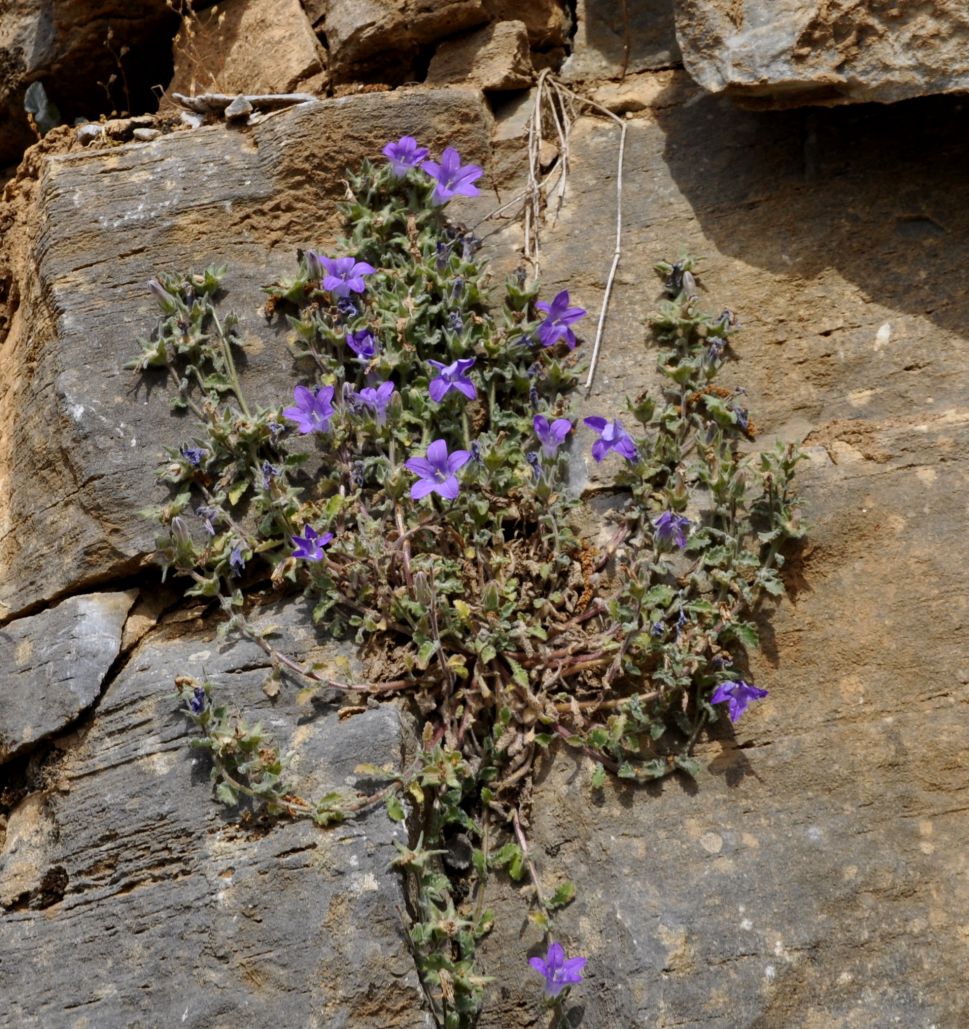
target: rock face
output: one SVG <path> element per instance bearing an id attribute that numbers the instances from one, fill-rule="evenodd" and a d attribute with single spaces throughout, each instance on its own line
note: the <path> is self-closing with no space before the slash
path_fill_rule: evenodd
<path id="1" fill-rule="evenodd" d="M 562 76 L 568 81 L 584 81 L 601 78 L 619 78 L 631 73 L 671 66 L 679 61 L 679 53 L 674 27 L 672 0 L 641 0 L 629 3 L 602 3 L 595 0 L 577 0 L 576 9 L 577 24 L 571 54 L 562 66 Z"/>
<path id="2" fill-rule="evenodd" d="M 136 570 L 154 548 L 154 526 L 137 513 L 168 496 L 153 474 L 164 445 L 176 446 L 195 430 L 183 419 L 170 417 L 165 389 L 122 368 L 157 319 L 145 282 L 153 273 L 228 263 L 226 307 L 245 315 L 246 358 L 242 381 L 257 403 L 279 402 L 293 392 L 285 323 L 265 323 L 261 284 L 295 271 L 295 247 L 325 247 L 339 229 L 333 203 L 341 194 L 344 170 L 406 132 L 418 133 L 437 152 L 449 144 L 480 163 L 487 153 L 491 118 L 477 90 L 457 90 L 351 96 L 279 113 L 246 134 L 220 125 L 167 135 L 152 142 L 105 150 L 94 147 L 47 161 L 36 200 L 18 213 L 38 262 L 14 292 L 20 298 L 0 358 L 6 393 L 0 406 L 0 619 L 73 587 Z"/>
<path id="3" fill-rule="evenodd" d="M 427 79 L 429 86 L 469 82 L 486 92 L 522 89 L 534 82 L 534 71 L 529 51 L 528 36 L 525 25 L 517 20 L 497 23 L 463 37 L 441 44 L 430 64 Z"/>
<path id="4" fill-rule="evenodd" d="M 698 742 L 699 778 L 646 789 L 591 789 L 587 764 L 555 751 L 535 783 L 526 835 L 546 886 L 572 878 L 579 897 L 556 918 L 556 937 L 589 964 L 568 1005 L 572 1026 L 963 1027 L 969 1019 L 964 993 L 969 895 L 965 513 L 969 505 L 969 303 L 963 243 L 969 232 L 963 177 L 969 157 L 961 99 L 935 96 L 892 106 L 755 113 L 702 90 L 684 72 L 665 70 L 598 85 L 601 99 L 628 113 L 623 182 L 623 246 L 597 379 L 581 414 L 619 414 L 623 397 L 655 385 L 647 316 L 660 297 L 653 261 L 697 253 L 704 304 L 735 309 L 743 328 L 722 382 L 747 389 L 761 447 L 778 438 L 806 440 L 802 490 L 810 540 L 785 571 L 793 596 L 762 620 L 763 653 L 750 654 L 750 676 L 770 698 Z M 210 627 L 173 618 L 138 642 L 81 727 L 51 741 L 51 760 L 14 795 L 0 794 L 0 980 L 9 1023 L 18 1026 L 128 1025 L 417 1027 L 425 1024 L 414 967 L 399 934 L 394 828 L 381 812 L 329 833 L 300 825 L 246 826 L 213 805 L 204 760 L 187 749 L 189 727 L 172 702 L 173 675 L 204 672 L 271 729 L 310 784 L 345 783 L 358 762 L 395 763 L 410 740 L 393 707 L 372 708 L 342 722 L 328 703 L 302 707 L 288 690 L 273 704 L 261 690 L 267 663 L 254 646 L 214 643 Z M 523 105 L 495 125 L 479 93 L 447 89 L 358 96 L 284 112 L 244 132 L 218 126 L 107 149 L 29 159 L 40 168 L 4 238 L 19 260 L 4 311 L 9 329 L 0 352 L 0 593 L 4 618 L 133 569 L 152 547 L 152 527 L 136 511 L 165 496 L 152 475 L 159 448 L 182 438 L 160 385 L 146 391 L 119 369 L 154 317 L 143 283 L 153 272 L 230 261 L 228 306 L 238 311 L 249 343 L 246 383 L 267 402 L 291 381 L 285 328 L 264 323 L 259 285 L 291 268 L 295 246 L 325 246 L 338 232 L 330 216 L 343 168 L 405 132 L 486 163 L 503 201 L 522 187 L 515 149 L 524 127 Z M 614 248 L 618 126 L 583 116 L 572 135 L 566 203 L 543 235 L 543 300 L 564 288 L 587 310 L 586 348 Z M 547 1026 L 539 979 L 525 962 L 541 945 L 516 888 L 496 875 L 487 900 L 498 919 L 480 954 L 492 977 L 482 1028 Z M 616 30 L 597 49 L 587 20 L 574 55 L 618 79 L 624 54 Z M 299 609 L 281 613 L 289 649 L 305 654 L 317 641 Z M 510 225 L 488 244 L 499 268 L 519 236 Z M 592 478 L 587 431 L 573 441 L 573 461 Z M 36 616 L 35 639 L 68 610 L 67 601 Z M 460 209 L 470 225 L 497 203 L 485 195 Z M 15 711 L 16 680 L 0 678 L 0 712 Z M 630 48 L 630 62 L 654 60 L 661 50 Z M 16 648 L 28 617 L 5 626 Z M 602 5 L 602 17 L 615 28 L 620 5 Z"/>
<path id="5" fill-rule="evenodd" d="M 174 51 L 174 74 L 167 91 L 188 94 L 209 92 L 257 94 L 321 88 L 325 80 L 325 55 L 298 0 L 229 0 L 183 24 Z"/>
<path id="6" fill-rule="evenodd" d="M 961 0 L 933 0 L 929 3 L 909 4 L 880 0 L 832 0 L 822 3 L 812 0 L 676 0 L 676 28 L 685 67 L 705 89 L 778 105 L 827 104 L 874 101 L 892 102 L 924 95 L 965 91 L 969 86 L 969 13 Z"/>
<path id="7" fill-rule="evenodd" d="M 0 707 L 0 763 L 14 757 L 21 749 L 62 730 L 98 699 L 103 681 L 120 650 L 125 619 L 135 599 L 134 592 L 92 594 L 71 598 L 39 614 L 9 623 L 0 633 L 0 664 L 5 681 L 2 691 L 3 703 Z"/>
<path id="8" fill-rule="evenodd" d="M 222 684 L 222 696 L 268 726 L 298 773 L 309 767 L 327 788 L 346 787 L 358 762 L 399 765 L 404 734 L 396 709 L 386 705 L 343 722 L 328 704 L 297 704 L 291 689 L 271 703 L 260 688 L 270 669 L 254 645 L 217 646 L 208 632 L 181 623 L 164 629 L 140 643 L 101 701 L 95 722 L 70 749 L 49 791 L 34 793 L 12 813 L 0 857 L 0 981 L 8 1025 L 49 1029 L 75 1027 L 81 1010 L 90 1025 L 282 1026 L 382 1026 L 409 1029 L 421 1024 L 419 986 L 396 913 L 403 901 L 398 881 L 388 870 L 401 832 L 381 810 L 325 833 L 306 823 L 242 826 L 235 815 L 213 804 L 205 761 L 187 746 L 191 725 L 178 713 L 172 684 L 175 673 L 197 674 Z M 299 607 L 272 612 L 297 653 L 316 644 L 310 621 Z"/>
<path id="9" fill-rule="evenodd" d="M 171 38 L 178 19 L 164 0 L 146 0 L 138 5 L 138 18 L 132 18 L 129 0 L 20 0 L 4 4 L 0 16 L 0 147 L 0 165 L 16 160 L 33 138 L 24 110 L 24 92 L 30 83 L 41 80 L 51 101 L 57 105 L 64 120 L 70 123 L 77 117 L 97 118 L 100 112 L 150 102 L 150 86 L 165 81 L 171 70 L 165 50 L 157 46 L 158 38 Z M 106 89 L 111 98 L 106 109 Z"/>

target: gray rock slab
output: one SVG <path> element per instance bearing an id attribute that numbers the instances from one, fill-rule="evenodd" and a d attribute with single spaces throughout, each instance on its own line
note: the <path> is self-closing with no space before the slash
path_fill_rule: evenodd
<path id="1" fill-rule="evenodd" d="M 860 102 L 893 102 L 918 96 L 965 91 L 969 86 L 969 14 L 962 0 L 935 0 L 930 4 L 872 3 L 867 0 L 838 0 L 820 5 L 812 0 L 744 0 L 676 0 L 676 29 L 686 69 L 705 89 L 782 106 Z"/>
<path id="2" fill-rule="evenodd" d="M 624 4 L 617 0 L 576 0 L 576 30 L 572 43 L 572 52 L 560 69 L 564 80 L 578 82 L 599 79 L 614 79 L 629 74 L 676 64 L 680 59 L 674 24 L 672 0 L 640 0 Z"/>
<path id="3" fill-rule="evenodd" d="M 414 1027 L 421 1025 L 421 992 L 397 916 L 403 902 L 398 879 L 388 869 L 402 832 L 379 807 L 359 820 L 324 831 L 302 822 L 247 826 L 214 802 L 204 753 L 190 748 L 191 724 L 178 711 L 172 679 L 179 674 L 207 675 L 251 723 L 259 720 L 288 756 L 297 782 L 310 797 L 319 782 L 339 789 L 354 781 L 353 770 L 360 761 L 399 767 L 405 735 L 397 709 L 383 705 L 342 722 L 331 703 L 296 701 L 297 689 L 287 685 L 274 703 L 261 690 L 269 669 L 262 651 L 250 644 L 217 645 L 209 631 L 182 621 L 161 628 L 141 642 L 108 690 L 83 737 L 62 741 L 65 754 L 50 794 L 32 794 L 13 812 L 0 862 L 0 980 L 5 1024 L 27 1027 L 227 1026 Z M 318 648 L 307 612 L 299 605 L 266 613 L 282 630 L 281 645 L 331 664 L 339 652 Z"/>
<path id="4" fill-rule="evenodd" d="M 172 133 L 150 143 L 79 152 L 45 161 L 38 209 L 25 219 L 34 235 L 35 272 L 25 273 L 21 306 L 0 357 L 6 392 L 0 403 L 0 621 L 36 602 L 139 567 L 154 546 L 154 527 L 137 512 L 167 497 L 153 475 L 164 445 L 176 446 L 196 433 L 193 419 L 171 416 L 166 388 L 122 368 L 157 322 L 157 311 L 145 284 L 152 274 L 228 263 L 226 309 L 239 313 L 246 349 L 242 385 L 256 403 L 270 403 L 292 394 L 293 364 L 287 347 L 288 327 L 278 319 L 268 326 L 262 314 L 263 284 L 296 271 L 296 247 L 328 249 L 341 227 L 333 202 L 343 195 L 342 175 L 365 156 L 378 157 L 385 142 L 410 132 L 438 152 L 449 144 L 484 164 L 490 139 L 491 117 L 477 90 L 444 89 L 354 96 L 283 111 L 245 133 L 222 125 Z M 464 208 L 470 215 L 495 205 L 485 194 Z"/>
<path id="5" fill-rule="evenodd" d="M 126 617 L 136 598 L 136 591 L 116 593 L 95 593 L 71 598 L 34 616 L 17 619 L 0 630 L 0 763 L 41 740 L 64 729 L 98 699 L 105 678 L 119 653 Z"/>
<path id="6" fill-rule="evenodd" d="M 951 988 L 966 965 L 967 729 L 965 513 L 969 506 L 969 292 L 962 258 L 969 220 L 956 183 L 969 146 L 951 148 L 963 115 L 956 98 L 929 98 L 897 106 L 765 113 L 744 111 L 722 97 L 705 96 L 680 73 L 641 77 L 643 110 L 628 121 L 624 183 L 624 243 L 596 384 L 581 414 L 621 415 L 624 398 L 656 386 L 647 320 L 660 298 L 653 260 L 701 255 L 701 297 L 708 310 L 732 307 L 743 327 L 720 382 L 746 388 L 761 444 L 804 437 L 810 462 L 802 466 L 801 487 L 810 534 L 803 555 L 787 569 L 793 598 L 760 620 L 764 651 L 750 655 L 750 678 L 771 693 L 733 728 L 721 724 L 698 747 L 701 771 L 697 786 L 671 781 L 653 789 L 590 791 L 590 766 L 562 753 L 544 770 L 533 794 L 528 838 L 548 891 L 567 877 L 577 885 L 578 900 L 558 917 L 555 931 L 571 955 L 588 955 L 587 982 L 572 992 L 572 1024 L 595 1026 L 803 1026 L 962 1025 L 969 1016 L 963 995 Z M 573 302 L 597 312 L 613 250 L 618 129 L 602 120 L 582 119 L 571 138 L 569 200 L 543 238 L 543 298 L 568 287 Z M 485 904 L 496 908 L 496 931 L 483 943 L 483 970 L 496 979 L 482 1026 L 545 1026 L 541 979 L 525 962 L 542 944 L 517 891 L 497 881 Z M 574 468 L 594 481 L 589 435 L 581 428 L 573 445 Z M 592 312 L 582 328 L 588 345 L 594 331 Z"/>

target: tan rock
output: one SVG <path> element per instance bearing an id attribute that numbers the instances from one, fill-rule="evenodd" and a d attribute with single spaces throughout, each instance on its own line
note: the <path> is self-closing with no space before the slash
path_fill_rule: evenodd
<path id="1" fill-rule="evenodd" d="M 339 83 L 360 78 L 395 83 L 412 79 L 415 73 L 414 62 L 419 47 L 428 46 L 454 34 L 483 24 L 489 20 L 483 0 L 329 0 L 323 24 L 330 55 L 330 65 L 333 81 Z"/>
<path id="2" fill-rule="evenodd" d="M 544 49 L 561 46 L 567 39 L 570 26 L 570 21 L 566 6 L 558 0 L 528 0 L 524 3 L 519 0 L 484 0 L 486 8 L 492 20 L 497 22 L 515 20 L 523 22 L 527 30 L 529 42 L 534 47 Z"/>
<path id="3" fill-rule="evenodd" d="M 576 0 L 576 30 L 572 43 L 572 52 L 561 68 L 562 77 L 568 81 L 583 81 L 600 78 L 619 78 L 627 74 L 670 66 L 680 60 L 674 29 L 672 0 L 636 0 L 604 2 L 600 0 Z"/>
<path id="4" fill-rule="evenodd" d="M 534 71 L 530 57 L 527 31 L 521 21 L 507 21 L 497 23 L 465 36 L 441 44 L 431 62 L 426 80 L 429 85 L 440 85 L 466 83 L 477 86 L 484 91 L 501 91 L 527 88 L 534 80 Z"/>
<path id="5" fill-rule="evenodd" d="M 184 20 L 173 47 L 175 63 L 174 74 L 167 91 L 188 94 L 210 92 L 254 94 L 323 88 L 325 77 L 325 54 L 298 0 L 229 0 Z"/>
<path id="6" fill-rule="evenodd" d="M 874 3 L 869 0 L 832 0 L 822 4 L 809 0 L 676 0 L 676 27 L 686 69 L 707 90 L 758 100 L 770 106 L 816 105 L 874 101 L 889 102 L 935 93 L 964 92 L 969 88 L 969 16 L 964 0 L 935 0 L 926 4 Z"/>

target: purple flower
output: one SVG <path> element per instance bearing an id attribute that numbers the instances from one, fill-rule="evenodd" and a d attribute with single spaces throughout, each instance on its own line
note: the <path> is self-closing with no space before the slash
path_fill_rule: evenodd
<path id="1" fill-rule="evenodd" d="M 619 420 L 609 421 L 600 416 L 591 416 L 584 419 L 585 424 L 600 433 L 600 439 L 593 444 L 592 455 L 596 462 L 601 462 L 610 450 L 614 450 L 628 460 L 633 461 L 638 460 L 639 455 L 636 447 L 630 436 L 625 432 Z"/>
<path id="2" fill-rule="evenodd" d="M 566 419 L 558 419 L 550 424 L 547 418 L 541 415 L 535 415 L 533 419 L 533 425 L 535 433 L 542 445 L 544 454 L 550 458 L 554 457 L 557 451 L 573 427 L 571 422 Z"/>
<path id="3" fill-rule="evenodd" d="M 377 345 L 370 331 L 365 329 L 351 333 L 347 333 L 345 337 L 347 345 L 357 356 L 360 361 L 368 361 L 377 355 Z"/>
<path id="4" fill-rule="evenodd" d="M 322 271 L 322 287 L 338 298 L 348 297 L 350 293 L 363 293 L 366 287 L 363 276 L 371 274 L 376 270 L 367 262 L 358 262 L 354 257 L 330 258 L 309 252 Z"/>
<path id="5" fill-rule="evenodd" d="M 566 959 L 562 946 L 553 939 L 548 948 L 546 958 L 533 957 L 529 959 L 529 964 L 545 978 L 545 992 L 550 997 L 557 997 L 565 987 L 582 982 L 582 971 L 587 961 L 586 957 L 577 957 Z"/>
<path id="6" fill-rule="evenodd" d="M 546 314 L 546 318 L 537 329 L 538 338 L 544 347 L 551 347 L 561 339 L 565 339 L 569 349 L 573 349 L 577 342 L 575 335 L 570 326 L 586 315 L 586 310 L 579 307 L 569 307 L 569 293 L 563 289 L 550 304 L 540 301 L 536 303 L 536 308 Z"/>
<path id="7" fill-rule="evenodd" d="M 193 715 L 200 715 L 205 707 L 206 697 L 204 688 L 200 687 L 195 687 L 192 698 L 189 704 L 190 709 Z"/>
<path id="8" fill-rule="evenodd" d="M 332 400 L 335 388 L 328 386 L 324 386 L 312 391 L 304 386 L 296 386 L 294 390 L 295 406 L 288 407 L 283 410 L 283 415 L 298 426 L 300 434 L 329 431 L 329 420 L 333 414 Z"/>
<path id="9" fill-rule="evenodd" d="M 200 505 L 196 510 L 197 516 L 201 519 L 208 534 L 214 536 L 216 533 L 214 522 L 217 518 L 220 512 L 215 508 L 208 505 Z"/>
<path id="10" fill-rule="evenodd" d="M 365 406 L 374 413 L 378 424 L 385 423 L 387 409 L 395 391 L 395 387 L 392 381 L 385 381 L 375 388 L 367 387 L 355 394 L 355 399 Z"/>
<path id="11" fill-rule="evenodd" d="M 681 549 L 686 546 L 688 532 L 692 524 L 688 518 L 667 511 L 658 516 L 653 522 L 656 531 L 655 535 L 659 543 L 666 544 L 675 541 L 676 545 Z"/>
<path id="12" fill-rule="evenodd" d="M 459 485 L 455 473 L 469 461 L 470 455 L 467 451 L 457 450 L 448 455 L 446 443 L 442 438 L 431 443 L 424 458 L 416 457 L 408 459 L 404 466 L 419 476 L 419 480 L 412 486 L 410 492 L 412 499 L 419 499 L 434 491 L 449 501 L 455 499 L 459 491 Z"/>
<path id="13" fill-rule="evenodd" d="M 399 178 L 404 176 L 411 168 L 416 168 L 427 155 L 428 149 L 417 145 L 416 139 L 405 134 L 397 143 L 390 142 L 384 146 L 382 153 L 390 163 L 393 174 Z"/>
<path id="14" fill-rule="evenodd" d="M 456 389 L 470 400 L 476 399 L 477 395 L 475 386 L 465 374 L 475 364 L 475 358 L 457 359 L 451 364 L 446 366 L 440 362 L 432 360 L 427 362 L 441 373 L 429 383 L 429 392 L 432 400 L 436 403 L 440 403 L 444 397 L 452 388 Z"/>
<path id="15" fill-rule="evenodd" d="M 244 544 L 238 543 L 231 551 L 229 559 L 229 563 L 234 575 L 240 575 L 245 566 L 246 560 L 243 554 L 243 550 Z"/>
<path id="16" fill-rule="evenodd" d="M 472 184 L 484 173 L 481 167 L 471 164 L 462 166 L 459 152 L 454 147 L 448 147 L 443 152 L 440 163 L 428 160 L 423 162 L 422 169 L 435 180 L 436 184 L 432 196 L 432 202 L 439 204 L 445 203 L 456 195 L 470 196 L 479 196 L 480 190 Z"/>
<path id="17" fill-rule="evenodd" d="M 291 536 L 292 542 L 294 546 L 293 557 L 305 559 L 309 561 L 320 561 L 323 556 L 323 548 L 333 540 L 333 533 L 327 532 L 320 536 L 312 526 L 306 525 L 302 536 Z"/>
<path id="18" fill-rule="evenodd" d="M 180 452 L 192 467 L 199 467 L 201 461 L 206 452 L 203 448 L 191 448 L 184 445 L 180 447 Z"/>
<path id="19" fill-rule="evenodd" d="M 725 701 L 728 703 L 728 714 L 731 722 L 736 722 L 744 712 L 751 701 L 762 699 L 768 695 L 768 691 L 754 686 L 742 680 L 722 682 L 716 689 L 710 699 L 711 704 L 721 703 Z"/>
<path id="20" fill-rule="evenodd" d="M 279 476 L 280 472 L 280 468 L 265 459 L 262 465 L 263 484 L 265 490 L 268 490 L 273 479 Z"/>

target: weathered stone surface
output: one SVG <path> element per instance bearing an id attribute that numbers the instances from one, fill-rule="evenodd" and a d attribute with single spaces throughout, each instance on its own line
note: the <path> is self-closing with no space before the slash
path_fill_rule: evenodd
<path id="1" fill-rule="evenodd" d="M 330 56 L 330 69 L 333 82 L 347 82 L 358 79 L 396 84 L 414 79 L 414 61 L 419 47 L 433 44 L 460 31 L 480 26 L 489 20 L 482 0 L 332 0 L 327 6 L 323 26 Z"/>
<path id="2" fill-rule="evenodd" d="M 122 369 L 158 316 L 144 282 L 154 273 L 227 262 L 227 307 L 240 314 L 247 347 L 243 384 L 257 403 L 278 402 L 292 391 L 292 363 L 287 351 L 288 327 L 262 318 L 262 284 L 294 271 L 296 246 L 325 248 L 340 226 L 333 202 L 342 195 L 344 170 L 406 132 L 417 134 L 437 152 L 450 143 L 477 163 L 486 163 L 492 121 L 479 91 L 455 89 L 358 95 L 282 112 L 244 133 L 220 126 L 173 133 L 153 142 L 101 150 L 90 148 L 45 161 L 37 198 L 20 206 L 10 236 L 28 240 L 13 292 L 16 298 L 0 363 L 0 619 L 71 588 L 137 569 L 154 546 L 154 527 L 137 513 L 168 495 L 155 481 L 153 468 L 165 445 L 177 445 L 196 432 L 190 420 L 171 416 L 165 388 Z M 464 206 L 471 215 L 494 204 L 486 195 Z"/>
<path id="3" fill-rule="evenodd" d="M 14 621 L 0 630 L 0 761 L 6 761 L 24 748 L 62 730 L 97 700 L 104 680 L 120 650 L 126 617 L 136 598 L 136 592 L 95 593 L 69 599 L 36 615 Z"/>
<path id="4" fill-rule="evenodd" d="M 323 87 L 325 80 L 325 55 L 298 0 L 230 0 L 198 15 L 190 29 L 184 23 L 174 46 L 174 74 L 166 92 L 189 94 L 212 91 L 228 93 L 284 93 L 302 89 Z"/>
<path id="5" fill-rule="evenodd" d="M 146 0 L 138 5 L 138 16 L 132 18 L 130 0 L 20 0 L 2 5 L 0 21 L 0 165 L 17 160 L 25 147 L 36 138 L 28 127 L 23 101 L 27 85 L 41 80 L 51 101 L 58 107 L 65 122 L 72 123 L 75 117 L 95 118 L 101 111 L 151 102 L 150 86 L 164 77 L 165 56 L 157 41 L 172 37 L 178 20 L 164 0 Z M 106 110 L 104 86 L 112 75 L 116 76 L 109 87 L 113 99 Z M 128 101 L 125 97 L 118 63 L 127 77 Z"/>
<path id="6" fill-rule="evenodd" d="M 462 37 L 441 43 L 431 62 L 426 80 L 429 85 L 442 85 L 466 82 L 488 92 L 520 89 L 529 86 L 535 78 L 525 25 L 519 21 L 503 21 Z"/>
<path id="7" fill-rule="evenodd" d="M 582 81 L 599 78 L 618 78 L 630 73 L 669 66 L 680 61 L 674 26 L 672 0 L 642 0 L 625 4 L 595 0 L 577 0 L 576 13 L 577 21 L 576 32 L 572 42 L 572 53 L 563 64 L 561 72 L 565 81 Z"/>
<path id="8" fill-rule="evenodd" d="M 725 91 L 736 97 L 763 98 L 782 106 L 878 101 L 889 102 L 937 93 L 963 92 L 969 89 L 969 12 L 962 0 L 938 0 L 914 5 L 887 0 L 834 0 L 820 4 L 812 0 L 743 0 L 676 0 L 676 28 L 685 66 L 698 83 L 713 92 Z"/>
<path id="9" fill-rule="evenodd" d="M 898 106 L 765 114 L 741 111 L 724 98 L 708 97 L 678 72 L 628 125 L 624 179 L 624 245 L 599 373 L 584 413 L 621 414 L 622 398 L 654 384 L 646 322 L 659 297 L 652 261 L 689 252 L 703 256 L 702 297 L 709 308 L 733 307 L 744 327 L 722 381 L 747 388 L 761 439 L 807 437 L 801 488 L 811 534 L 804 555 L 788 569 L 794 598 L 760 624 L 766 651 L 751 655 L 751 680 L 771 690 L 767 701 L 700 741 L 698 784 L 670 782 L 654 789 L 589 791 L 590 766 L 561 753 L 547 766 L 533 794 L 529 841 L 549 890 L 565 877 L 575 881 L 580 899 L 556 918 L 556 934 L 573 954 L 589 955 L 587 982 L 572 993 L 573 1025 L 800 1026 L 964 1025 L 969 1014 L 964 996 L 951 988 L 969 961 L 964 912 L 969 904 L 966 730 L 969 678 L 965 647 L 964 518 L 969 502 L 969 304 L 961 246 L 969 221 L 957 184 L 969 146 L 958 134 L 960 102 L 939 97 Z M 583 119 L 572 136 L 568 203 L 544 236 L 544 297 L 569 287 L 573 301 L 596 311 L 613 247 L 617 128 L 601 120 Z M 482 1026 L 545 1026 L 539 979 L 523 962 L 541 943 L 516 894 L 497 885 L 485 904 L 497 908 L 496 932 L 485 942 L 484 967 L 497 981 Z M 587 432 L 580 430 L 573 457 L 593 477 Z"/>
<path id="10" fill-rule="evenodd" d="M 32 795 L 12 814 L 0 862 L 0 980 L 6 1025 L 50 1029 L 85 1025 L 288 1026 L 412 1029 L 420 1024 L 421 992 L 399 923 L 400 883 L 388 868 L 401 832 L 379 807 L 365 818 L 325 831 L 302 822 L 247 829 L 212 800 L 206 759 L 188 747 L 189 723 L 178 713 L 172 685 L 174 674 L 206 675 L 223 686 L 223 697 L 261 721 L 289 754 L 297 780 L 311 796 L 319 783 L 343 789 L 360 761 L 399 766 L 404 736 L 396 708 L 385 705 L 341 722 L 334 707 L 317 701 L 301 706 L 288 685 L 273 704 L 260 688 L 269 671 L 262 652 L 250 644 L 215 645 L 209 632 L 180 623 L 143 641 L 105 695 L 87 732 L 67 751 L 54 792 Z M 285 644 L 302 653 L 314 645 L 315 631 L 301 607 L 273 611 L 272 621 L 287 626 Z"/>
<path id="11" fill-rule="evenodd" d="M 530 42 L 533 47 L 544 49 L 561 46 L 566 41 L 570 26 L 570 21 L 566 4 L 557 0 L 531 0 L 524 4 L 517 0 L 484 0 L 486 9 L 493 21 L 519 20 L 525 24 Z"/>

